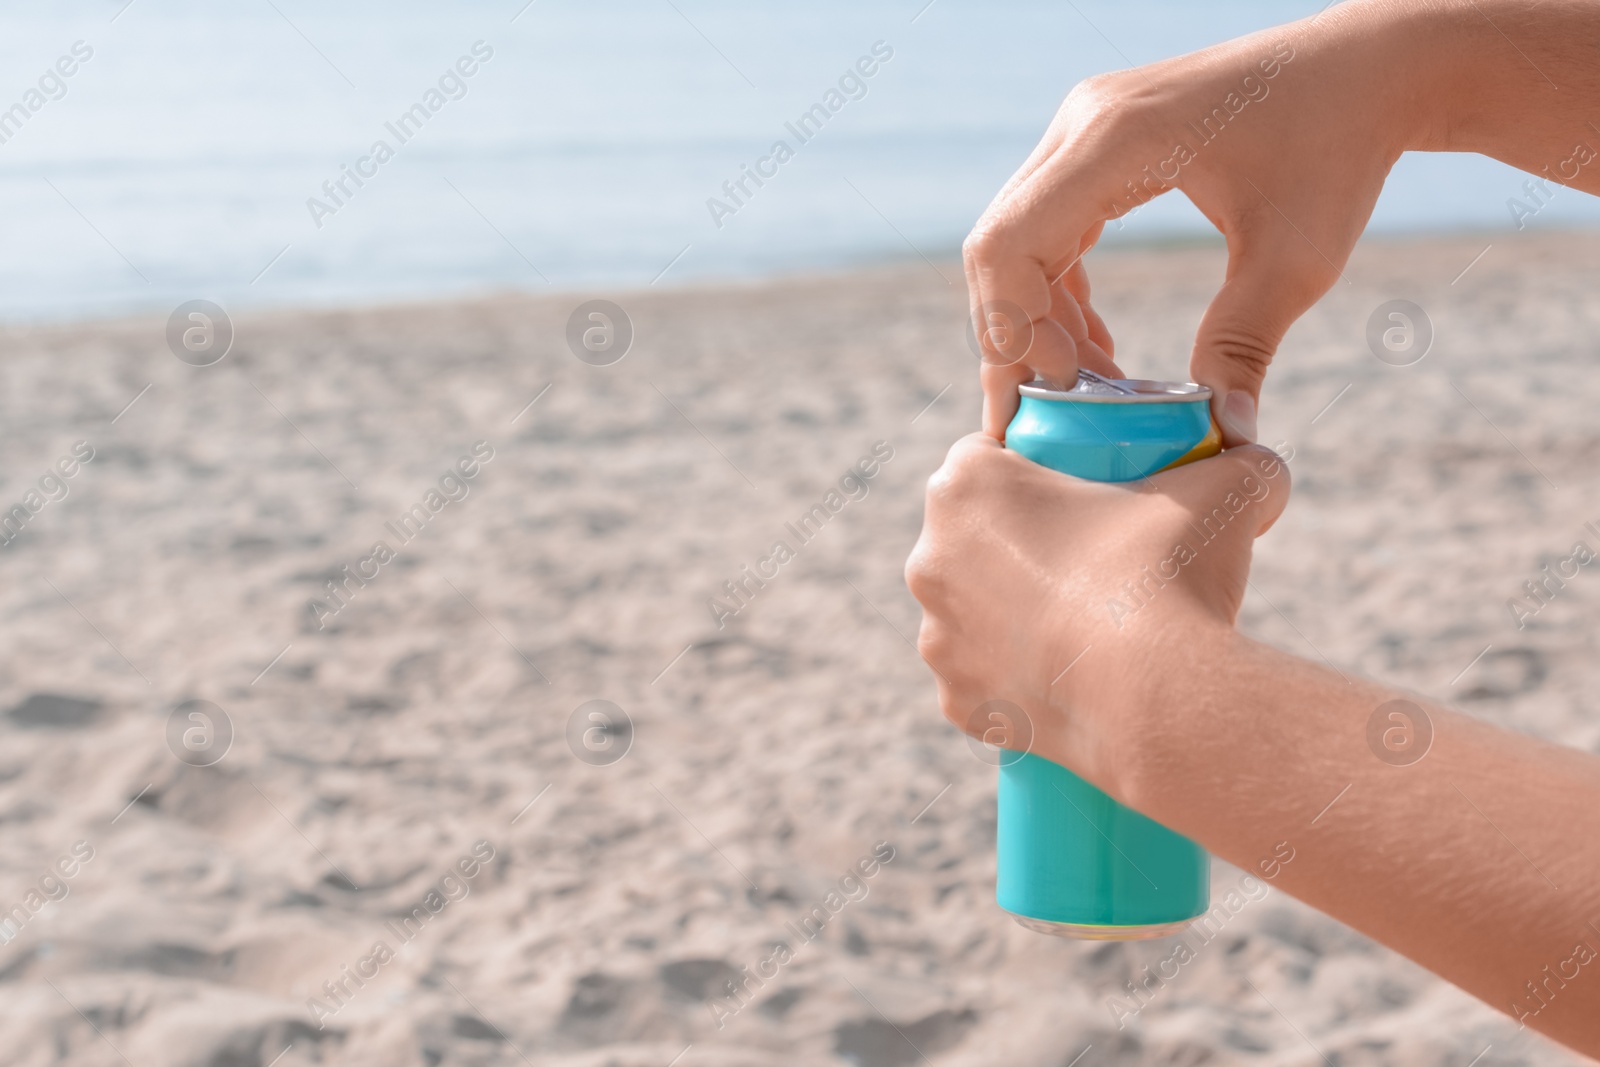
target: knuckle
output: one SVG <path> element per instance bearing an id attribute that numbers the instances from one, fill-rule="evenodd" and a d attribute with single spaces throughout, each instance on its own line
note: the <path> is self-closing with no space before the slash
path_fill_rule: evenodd
<path id="1" fill-rule="evenodd" d="M 1248 375 L 1251 380 L 1259 382 L 1264 379 L 1275 353 L 1275 344 L 1265 341 L 1248 341 L 1237 339 L 1230 341 L 1224 341 L 1220 346 L 1221 353 L 1228 361 Z"/>
<path id="2" fill-rule="evenodd" d="M 957 502 L 965 492 L 969 480 L 965 476 L 966 465 L 953 457 L 948 459 L 928 478 L 927 489 L 927 496 L 929 504 L 944 504 Z"/>
<path id="3" fill-rule="evenodd" d="M 905 567 L 904 576 L 908 589 L 916 600 L 925 605 L 929 604 L 938 598 L 944 586 L 944 582 L 931 551 L 920 542 L 908 559 Z M 924 632 L 928 629 L 925 623 Z"/>
<path id="4" fill-rule="evenodd" d="M 1240 481 L 1255 480 L 1265 482 L 1273 488 L 1289 489 L 1291 479 L 1288 461 L 1272 448 L 1262 444 L 1253 444 L 1246 446 L 1229 449 L 1227 455 L 1234 456 L 1241 469 Z"/>
<path id="5" fill-rule="evenodd" d="M 1068 93 L 1067 100 L 1080 106 L 1087 105 L 1100 106 L 1114 98 L 1117 81 L 1114 73 L 1105 72 L 1092 75 L 1077 82 Z"/>
<path id="6" fill-rule="evenodd" d="M 981 265 L 991 264 L 1003 257 L 1008 239 L 1004 231 L 1004 222 L 999 218 L 991 218 L 982 221 L 963 241 L 962 250 L 965 261 Z"/>
<path id="7" fill-rule="evenodd" d="M 982 472 L 990 463 L 989 453 L 965 447 L 959 442 L 951 450 L 943 464 L 930 476 L 927 486 L 927 495 L 930 503 L 959 505 L 970 497 L 987 482 Z"/>
<path id="8" fill-rule="evenodd" d="M 1241 321 L 1222 324 L 1211 339 L 1214 352 L 1231 366 L 1249 376 L 1250 381 L 1259 382 L 1263 380 L 1274 357 L 1278 342 L 1273 330 L 1267 324 Z"/>
<path id="9" fill-rule="evenodd" d="M 957 536 L 971 533 L 970 525 L 955 522 L 961 517 L 982 514 L 1014 494 L 1016 484 L 1027 481 L 1033 465 L 1016 453 L 1005 449 L 994 439 L 981 433 L 969 435 L 953 445 L 943 464 L 929 479 L 926 521 L 930 526 L 949 530 Z"/>
<path id="10" fill-rule="evenodd" d="M 1095 74 L 1077 83 L 1069 92 L 1062 109 L 1071 113 L 1076 124 L 1091 122 L 1098 126 L 1127 117 L 1131 112 L 1131 104 L 1146 87 L 1142 80 L 1129 78 L 1130 72 L 1117 71 Z"/>

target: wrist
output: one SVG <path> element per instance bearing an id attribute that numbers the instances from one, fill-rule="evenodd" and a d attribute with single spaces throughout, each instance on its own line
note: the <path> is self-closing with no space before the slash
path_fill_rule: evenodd
<path id="1" fill-rule="evenodd" d="M 1332 64 L 1367 71 L 1353 105 L 1368 117 L 1373 135 L 1387 144 L 1394 159 L 1405 151 L 1460 151 L 1453 146 L 1488 89 L 1493 64 L 1481 56 L 1483 31 L 1492 31 L 1474 5 L 1490 0 L 1368 0 L 1342 4 L 1305 21 L 1305 25 L 1319 28 L 1312 48 L 1326 51 Z"/>
<path id="2" fill-rule="evenodd" d="M 1160 645 L 1162 653 L 1128 682 L 1127 695 L 1108 732 L 1105 790 L 1131 807 L 1160 821 L 1219 773 L 1212 745 L 1237 727 L 1230 719 L 1250 712 L 1239 689 L 1244 666 L 1255 644 L 1228 625 L 1218 624 L 1177 633 Z"/>
<path id="3" fill-rule="evenodd" d="M 1520 159 L 1528 143 L 1549 140 L 1554 147 L 1568 147 L 1571 134 L 1582 135 L 1582 123 L 1573 123 L 1558 102 L 1558 82 L 1571 93 L 1569 49 L 1578 47 L 1591 52 L 1600 33 L 1600 10 L 1588 0 L 1562 0 L 1534 5 L 1522 0 L 1430 0 L 1426 2 L 1394 2 L 1391 18 L 1394 42 L 1402 51 L 1389 60 L 1402 66 L 1407 98 L 1396 101 L 1400 110 L 1414 110 L 1416 120 L 1405 136 L 1404 150 L 1481 153 L 1525 168 L 1543 161 L 1538 152 Z"/>
<path id="4" fill-rule="evenodd" d="M 1421 120 L 1408 138 L 1406 150 L 1463 152 L 1477 150 L 1489 128 L 1500 124 L 1492 116 L 1501 101 L 1522 96 L 1508 82 L 1502 57 L 1493 53 L 1494 45 L 1516 56 L 1492 26 L 1481 5 L 1495 6 L 1493 0 L 1449 0 L 1413 12 L 1406 21 L 1405 37 L 1414 56 L 1412 101 Z"/>

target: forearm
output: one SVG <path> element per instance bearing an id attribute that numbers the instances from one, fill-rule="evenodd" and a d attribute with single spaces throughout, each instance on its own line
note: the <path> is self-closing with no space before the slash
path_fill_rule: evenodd
<path id="1" fill-rule="evenodd" d="M 1592 1054 L 1600 1053 L 1600 791 L 1600 759 L 1546 744 L 1416 699 L 1432 726 L 1432 744 L 1420 759 L 1369 740 L 1369 721 L 1386 701 L 1411 698 L 1232 635 L 1176 671 L 1160 722 L 1144 723 L 1139 771 L 1128 780 L 1128 802 L 1241 867 L 1378 940 L 1535 1028 Z M 1385 715 L 1380 730 L 1401 727 Z"/>
<path id="2" fill-rule="evenodd" d="M 1379 35 L 1405 41 L 1413 70 L 1402 82 L 1412 98 L 1393 102 L 1408 127 L 1403 134 L 1406 149 L 1482 153 L 1555 182 L 1600 194 L 1600 131 L 1593 122 L 1600 109 L 1600 4 L 1585 0 L 1359 0 L 1330 10 L 1325 17 L 1342 23 L 1332 33 L 1358 39 Z"/>

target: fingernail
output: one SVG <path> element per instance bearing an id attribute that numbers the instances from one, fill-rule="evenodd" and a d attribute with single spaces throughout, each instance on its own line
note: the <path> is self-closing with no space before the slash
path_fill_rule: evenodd
<path id="1" fill-rule="evenodd" d="M 1228 394 L 1221 407 L 1220 420 L 1223 429 L 1230 434 L 1247 442 L 1254 443 L 1257 438 L 1257 411 L 1254 399 L 1246 392 L 1236 391 Z"/>

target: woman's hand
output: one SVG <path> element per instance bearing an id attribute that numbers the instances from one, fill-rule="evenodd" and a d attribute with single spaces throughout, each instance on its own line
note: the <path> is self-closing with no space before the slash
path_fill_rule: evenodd
<path id="1" fill-rule="evenodd" d="M 1090 304 L 1089 280 L 1080 258 L 1099 238 L 1103 225 L 1170 189 L 1181 189 L 1227 238 L 1227 278 L 1199 326 L 1191 362 L 1192 378 L 1214 389 L 1213 410 L 1229 445 L 1255 440 L 1257 396 L 1268 364 L 1289 325 L 1337 281 L 1393 163 L 1404 150 L 1431 145 L 1440 109 L 1430 101 L 1431 87 L 1449 82 L 1431 75 L 1428 60 L 1446 46 L 1454 22 L 1434 14 L 1430 22 L 1412 5 L 1353 0 L 1321 15 L 1149 66 L 1090 78 L 1071 91 L 1037 148 L 986 210 L 963 246 L 974 323 L 983 324 L 984 431 L 999 440 L 1017 405 L 1016 386 L 1037 374 L 1057 384 L 1074 382 L 1078 365 L 1115 375 L 1110 334 Z"/>
<path id="2" fill-rule="evenodd" d="M 1290 495 L 1288 470 L 1276 454 L 1260 446 L 1242 448 L 1137 482 L 1109 484 L 1079 480 L 1033 463 L 981 433 L 959 440 L 929 484 L 924 529 L 906 567 L 908 585 L 925 609 L 918 648 L 940 677 L 939 694 L 943 713 L 962 730 L 983 734 L 983 705 L 998 699 L 1020 706 L 1032 727 L 1032 750 L 1069 767 L 1124 801 L 1139 793 L 1141 739 L 1160 726 L 1166 687 L 1205 660 L 1205 649 L 1230 638 L 1245 588 L 1253 540 L 1276 520 Z"/>

